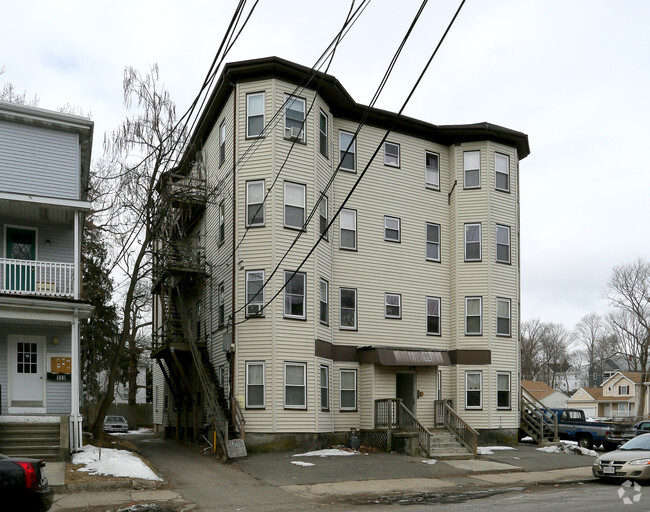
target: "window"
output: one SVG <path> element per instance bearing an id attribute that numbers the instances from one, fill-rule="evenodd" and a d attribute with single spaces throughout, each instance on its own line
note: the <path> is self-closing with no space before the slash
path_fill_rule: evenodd
<path id="1" fill-rule="evenodd" d="M 471 188 L 480 188 L 480 151 L 468 151 L 463 153 L 464 161 L 463 167 L 464 169 L 464 188 L 468 189 Z"/>
<path id="2" fill-rule="evenodd" d="M 431 223 L 426 223 L 426 258 L 427 260 L 440 262 L 440 225 Z"/>
<path id="3" fill-rule="evenodd" d="M 347 330 L 356 330 L 357 326 L 356 308 L 357 294 L 357 290 L 354 288 L 340 288 L 340 328 Z"/>
<path id="4" fill-rule="evenodd" d="M 396 167 L 400 167 L 400 148 L 399 144 L 388 142 L 384 142 L 384 164 L 390 166 Z"/>
<path id="5" fill-rule="evenodd" d="M 247 94 L 247 125 L 246 123 L 247 130 L 246 137 L 251 138 L 260 136 L 264 130 L 265 122 L 264 110 L 265 106 L 265 97 L 264 93 Z"/>
<path id="6" fill-rule="evenodd" d="M 263 226 L 265 223 L 264 198 L 265 192 L 265 180 L 247 181 L 246 184 L 246 226 Z"/>
<path id="7" fill-rule="evenodd" d="M 320 317 L 320 322 L 323 324 L 328 325 L 329 321 L 329 283 L 325 280 L 320 278 L 319 293 Z"/>
<path id="8" fill-rule="evenodd" d="M 356 396 L 357 374 L 356 370 L 342 370 L 340 372 L 340 410 L 356 410 Z"/>
<path id="9" fill-rule="evenodd" d="M 264 282 L 264 270 L 252 270 L 250 271 L 246 271 L 246 299 L 247 303 L 246 312 L 246 316 L 259 316 L 263 315 L 264 298 L 265 294 L 263 286 Z"/>
<path id="10" fill-rule="evenodd" d="M 223 282 L 218 285 L 218 325 L 223 326 L 225 322 L 225 287 Z"/>
<path id="11" fill-rule="evenodd" d="M 340 162 L 340 169 L 346 171 L 356 172 L 356 163 L 355 159 L 356 153 L 356 141 L 353 134 L 346 132 L 340 131 L 339 136 Z"/>
<path id="12" fill-rule="evenodd" d="M 246 408 L 265 408 L 265 362 L 246 362 Z"/>
<path id="13" fill-rule="evenodd" d="M 356 250 L 357 247 L 356 242 L 356 216 L 357 212 L 355 210 L 341 209 L 339 221 L 340 223 L 340 248 L 347 249 Z"/>
<path id="14" fill-rule="evenodd" d="M 225 239 L 225 206 L 223 202 L 219 204 L 219 225 L 218 244 L 220 245 L 224 243 Z"/>
<path id="15" fill-rule="evenodd" d="M 508 226 L 496 225 L 496 261 L 502 263 L 510 264 L 510 229 Z"/>
<path id="16" fill-rule="evenodd" d="M 430 335 L 440 335 L 440 303 L 441 299 L 437 297 L 426 297 L 426 313 L 427 327 L 426 333 Z"/>
<path id="17" fill-rule="evenodd" d="M 320 152 L 324 157 L 328 158 L 328 117 L 321 109 L 319 117 L 319 148 Z"/>
<path id="18" fill-rule="evenodd" d="M 439 155 L 435 153 L 425 152 L 425 184 L 427 188 L 431 188 L 439 191 Z"/>
<path id="19" fill-rule="evenodd" d="M 285 137 L 287 138 L 300 140 L 301 142 L 305 142 L 304 119 L 305 121 L 305 100 L 287 95 L 285 97 Z"/>
<path id="20" fill-rule="evenodd" d="M 385 216 L 384 235 L 384 240 L 389 241 L 400 242 L 400 219 L 395 217 L 391 217 Z"/>
<path id="21" fill-rule="evenodd" d="M 329 410 L 329 367 L 325 365 L 320 365 L 320 402 L 321 410 Z"/>
<path id="22" fill-rule="evenodd" d="M 496 189 L 508 192 L 509 190 L 509 156 L 497 153 L 495 153 Z"/>
<path id="23" fill-rule="evenodd" d="M 465 261 L 481 261 L 482 254 L 481 245 L 481 224 L 465 224 Z"/>
<path id="24" fill-rule="evenodd" d="M 285 182 L 284 191 L 284 226 L 291 228 L 302 229 L 304 225 L 305 201 L 306 187 L 303 185 L 287 182 Z"/>
<path id="25" fill-rule="evenodd" d="M 322 235 L 324 240 L 328 240 L 328 231 L 327 229 L 329 221 L 328 220 L 328 199 L 326 196 L 322 196 L 319 205 L 319 224 L 320 234 Z"/>
<path id="26" fill-rule="evenodd" d="M 284 292 L 284 317 L 306 319 L 305 304 L 306 274 L 301 272 L 285 271 L 284 276 L 285 285 Z"/>
<path id="27" fill-rule="evenodd" d="M 285 363 L 285 408 L 306 409 L 306 363 Z"/>
<path id="28" fill-rule="evenodd" d="M 629 385 L 622 385 L 618 386 L 618 394 L 621 395 L 629 395 Z"/>
<path id="29" fill-rule="evenodd" d="M 510 299 L 502 298 L 497 298 L 497 329 L 496 334 L 499 336 L 511 336 L 511 303 Z"/>
<path id="30" fill-rule="evenodd" d="M 482 409 L 482 371 L 466 371 L 466 398 L 465 409 Z"/>
<path id="31" fill-rule="evenodd" d="M 482 335 L 482 297 L 465 297 L 465 335 Z"/>
<path id="32" fill-rule="evenodd" d="M 401 319 L 401 294 L 395 294 L 385 293 L 385 318 Z"/>
<path id="33" fill-rule="evenodd" d="M 219 156 L 220 154 L 219 163 L 220 167 L 225 161 L 226 147 L 226 125 L 224 120 L 220 126 L 219 133 Z"/>
<path id="34" fill-rule="evenodd" d="M 497 372 L 497 409 L 511 409 L 510 398 L 510 372 Z"/>

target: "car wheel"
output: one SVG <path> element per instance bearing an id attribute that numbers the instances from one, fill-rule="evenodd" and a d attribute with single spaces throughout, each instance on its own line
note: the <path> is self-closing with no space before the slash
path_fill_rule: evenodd
<path id="1" fill-rule="evenodd" d="M 583 448 L 588 449 L 592 449 L 593 445 L 592 437 L 588 436 L 581 436 L 578 440 L 578 445 Z"/>

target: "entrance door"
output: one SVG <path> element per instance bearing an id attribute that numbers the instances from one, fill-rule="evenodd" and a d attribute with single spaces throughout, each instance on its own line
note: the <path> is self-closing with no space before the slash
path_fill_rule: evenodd
<path id="1" fill-rule="evenodd" d="M 36 260 L 36 231 L 31 229 L 25 229 L 6 227 L 6 257 L 13 260 L 24 260 L 24 262 L 14 262 L 6 266 L 5 285 L 7 289 L 18 291 L 34 291 L 35 287 L 34 265 L 27 262 Z"/>
<path id="2" fill-rule="evenodd" d="M 415 396 L 416 392 L 415 385 L 415 374 L 412 372 L 398 372 L 396 375 L 396 398 L 401 398 L 405 406 L 414 414 L 416 413 L 415 407 L 416 401 Z"/>
<path id="3" fill-rule="evenodd" d="M 9 371 L 10 385 L 10 412 L 22 413 L 29 412 L 45 412 L 44 405 L 45 381 L 45 337 L 38 336 L 10 335 L 8 339 L 9 345 L 9 361 L 10 367 Z"/>

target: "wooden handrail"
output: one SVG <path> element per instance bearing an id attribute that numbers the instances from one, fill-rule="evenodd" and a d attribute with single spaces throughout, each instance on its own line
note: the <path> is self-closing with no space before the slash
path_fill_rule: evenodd
<path id="1" fill-rule="evenodd" d="M 231 396 L 231 408 L 234 412 L 234 417 L 235 425 L 239 433 L 242 440 L 246 439 L 245 438 L 245 419 L 240 405 L 238 400 L 235 396 Z"/>

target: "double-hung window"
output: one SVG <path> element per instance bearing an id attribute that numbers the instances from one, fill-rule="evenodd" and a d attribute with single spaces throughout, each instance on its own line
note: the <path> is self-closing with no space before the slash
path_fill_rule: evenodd
<path id="1" fill-rule="evenodd" d="M 510 227 L 501 225 L 496 225 L 496 261 L 500 263 L 510 263 Z"/>
<path id="2" fill-rule="evenodd" d="M 439 155 L 435 153 L 427 152 L 425 154 L 425 186 L 432 189 L 439 190 L 440 186 L 439 159 Z"/>
<path id="3" fill-rule="evenodd" d="M 226 150 L 226 125 L 224 120 L 220 126 L 219 133 L 219 167 L 225 162 Z"/>
<path id="4" fill-rule="evenodd" d="M 325 365 L 320 365 L 320 404 L 321 410 L 329 410 L 329 367 Z"/>
<path id="5" fill-rule="evenodd" d="M 466 371 L 466 384 L 465 386 L 466 392 L 465 409 L 482 409 L 482 371 Z"/>
<path id="6" fill-rule="evenodd" d="M 340 411 L 352 410 L 356 410 L 357 386 L 357 370 L 352 370 L 340 369 Z"/>
<path id="7" fill-rule="evenodd" d="M 263 226 L 265 223 L 264 198 L 265 192 L 265 180 L 247 181 L 246 184 L 246 226 Z"/>
<path id="8" fill-rule="evenodd" d="M 265 408 L 265 362 L 246 362 L 246 408 Z M 222 386 L 224 379 L 222 375 Z"/>
<path id="9" fill-rule="evenodd" d="M 320 279 L 319 288 L 319 318 L 321 323 L 328 326 L 329 320 L 329 282 L 323 279 Z"/>
<path id="10" fill-rule="evenodd" d="M 225 239 L 225 205 L 222 201 L 219 205 L 218 215 L 219 213 L 219 223 L 218 244 L 220 245 L 224 243 Z"/>
<path id="11" fill-rule="evenodd" d="M 340 230 L 340 248 L 347 249 L 356 250 L 357 246 L 356 230 L 357 220 L 356 216 L 357 214 L 356 210 L 342 209 L 339 216 Z"/>
<path id="12" fill-rule="evenodd" d="M 328 241 L 328 231 L 327 229 L 329 221 L 328 218 L 328 200 L 327 196 L 322 196 L 319 203 L 319 231 L 322 236 L 324 240 Z"/>
<path id="13" fill-rule="evenodd" d="M 426 334 L 433 335 L 440 335 L 441 331 L 440 324 L 440 303 L 441 299 L 438 297 L 427 297 L 426 300 Z"/>
<path id="14" fill-rule="evenodd" d="M 339 131 L 339 138 L 340 162 L 340 169 L 345 171 L 356 172 L 356 141 L 354 138 L 354 134 L 342 131 Z"/>
<path id="15" fill-rule="evenodd" d="M 511 409 L 510 377 L 510 372 L 497 372 L 497 409 Z"/>
<path id="16" fill-rule="evenodd" d="M 285 363 L 285 398 L 284 402 L 285 408 L 298 409 L 306 409 L 306 363 Z"/>
<path id="17" fill-rule="evenodd" d="M 629 395 L 629 385 L 621 385 L 619 386 L 618 387 L 618 395 Z"/>
<path id="18" fill-rule="evenodd" d="M 246 298 L 247 302 L 246 313 L 246 317 L 255 316 L 262 316 L 263 312 L 265 292 L 263 287 L 264 283 L 265 270 L 251 270 L 246 272 Z"/>
<path id="19" fill-rule="evenodd" d="M 426 223 L 426 260 L 440 262 L 441 259 L 440 254 L 440 225 L 432 223 Z"/>
<path id="20" fill-rule="evenodd" d="M 328 116 L 321 109 L 319 112 L 319 148 L 320 152 L 323 156 L 327 158 L 329 157 L 328 146 Z"/>
<path id="21" fill-rule="evenodd" d="M 399 144 L 394 143 L 390 142 L 384 142 L 384 164 L 388 166 L 396 167 L 400 167 L 400 148 Z"/>
<path id="22" fill-rule="evenodd" d="M 260 93 L 247 94 L 247 122 L 246 127 L 247 131 L 246 136 L 249 138 L 259 137 L 263 132 L 265 124 L 265 117 L 264 113 L 265 103 L 265 94 L 261 91 Z"/>
<path id="23" fill-rule="evenodd" d="M 481 243 L 481 223 L 464 224 L 465 236 L 465 261 L 481 261 L 482 256 Z"/>
<path id="24" fill-rule="evenodd" d="M 465 297 L 465 335 L 482 335 L 482 297 Z"/>
<path id="25" fill-rule="evenodd" d="M 464 189 L 476 188 L 480 188 L 480 151 L 467 151 L 463 153 L 464 161 L 463 167 L 464 169 Z"/>
<path id="26" fill-rule="evenodd" d="M 347 330 L 356 330 L 357 326 L 357 290 L 354 288 L 340 288 L 340 329 Z"/>
<path id="27" fill-rule="evenodd" d="M 496 181 L 495 186 L 497 190 L 509 192 L 509 169 L 510 165 L 509 160 L 509 156 L 497 153 L 495 153 L 495 167 L 496 175 L 495 179 Z"/>
<path id="28" fill-rule="evenodd" d="M 288 182 L 284 182 L 284 226 L 289 228 L 302 229 L 304 225 L 305 215 L 305 201 L 306 189 L 305 185 Z"/>
<path id="29" fill-rule="evenodd" d="M 286 95 L 285 98 L 285 123 L 284 127 L 285 131 L 285 138 L 295 139 L 305 143 L 305 132 L 304 128 L 305 114 L 305 100 L 294 96 Z"/>
<path id="30" fill-rule="evenodd" d="M 218 285 L 218 326 L 223 326 L 225 322 L 225 287 L 223 282 Z"/>
<path id="31" fill-rule="evenodd" d="M 293 318 L 302 319 L 306 318 L 305 306 L 306 274 L 301 272 L 285 271 L 284 276 L 285 287 L 284 290 L 284 316 L 288 318 Z"/>
<path id="32" fill-rule="evenodd" d="M 504 298 L 497 298 L 496 301 L 497 330 L 496 332 L 497 336 L 511 336 L 511 303 L 510 299 Z"/>
<path id="33" fill-rule="evenodd" d="M 401 294 L 385 293 L 385 318 L 401 319 Z"/>
<path id="34" fill-rule="evenodd" d="M 387 241 L 400 242 L 400 231 L 401 223 L 400 218 L 385 216 L 384 219 L 384 240 Z"/>

